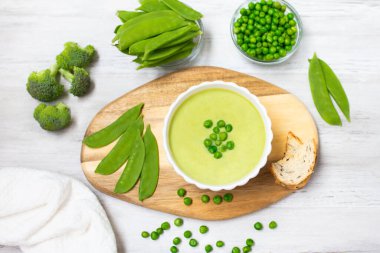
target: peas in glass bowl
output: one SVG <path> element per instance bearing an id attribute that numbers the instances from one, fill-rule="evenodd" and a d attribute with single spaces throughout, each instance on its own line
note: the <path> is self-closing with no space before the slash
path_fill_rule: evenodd
<path id="1" fill-rule="evenodd" d="M 302 23 L 299 15 L 293 7 L 285 1 L 281 0 L 248 0 L 243 3 L 235 12 L 231 22 L 231 35 L 235 45 L 243 56 L 253 62 L 265 65 L 271 65 L 280 63 L 285 61 L 291 57 L 299 47 L 302 36 Z"/>

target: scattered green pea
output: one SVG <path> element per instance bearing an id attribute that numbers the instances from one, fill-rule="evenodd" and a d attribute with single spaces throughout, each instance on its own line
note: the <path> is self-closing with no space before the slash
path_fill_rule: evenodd
<path id="1" fill-rule="evenodd" d="M 210 197 L 209 196 L 204 194 L 204 195 L 201 196 L 201 201 L 204 203 L 208 203 L 210 201 Z"/>
<path id="2" fill-rule="evenodd" d="M 218 159 L 222 158 L 223 154 L 220 152 L 218 151 L 214 153 L 214 158 Z"/>
<path id="3" fill-rule="evenodd" d="M 192 205 L 192 199 L 189 197 L 185 197 L 184 200 L 184 204 L 188 206 Z"/>
<path id="4" fill-rule="evenodd" d="M 183 197 L 186 196 L 187 191 L 183 188 L 181 188 L 177 190 L 177 194 L 179 197 Z"/>
<path id="5" fill-rule="evenodd" d="M 204 123 L 204 127 L 207 128 L 211 128 L 213 124 L 212 120 L 206 120 Z"/>
<path id="6" fill-rule="evenodd" d="M 271 221 L 269 224 L 269 228 L 272 229 L 276 229 L 278 225 L 277 224 L 275 221 Z"/>
<path id="7" fill-rule="evenodd" d="M 225 126 L 226 124 L 224 120 L 220 120 L 217 122 L 217 126 L 220 128 L 226 127 Z"/>
<path id="8" fill-rule="evenodd" d="M 224 245 L 224 242 L 219 240 L 219 241 L 216 242 L 216 246 L 220 248 L 223 247 L 224 247 L 225 243 Z"/>
<path id="9" fill-rule="evenodd" d="M 174 221 L 174 225 L 178 227 L 182 226 L 184 222 L 183 219 L 179 218 L 176 218 Z"/>
<path id="10" fill-rule="evenodd" d="M 215 197 L 214 195 L 213 202 L 218 205 L 222 203 L 223 199 L 220 195 L 216 195 Z"/>
<path id="11" fill-rule="evenodd" d="M 177 237 L 176 236 L 173 240 L 173 244 L 175 245 L 179 245 L 182 241 L 181 238 Z"/>
<path id="12" fill-rule="evenodd" d="M 243 249 L 243 253 L 247 253 L 251 252 L 252 249 L 251 246 L 244 246 Z"/>
<path id="13" fill-rule="evenodd" d="M 214 127 L 213 130 L 214 133 L 217 134 L 220 132 L 220 128 L 218 127 Z"/>
<path id="14" fill-rule="evenodd" d="M 170 228 L 171 227 L 169 222 L 165 222 L 161 224 L 161 228 L 164 230 L 169 230 Z"/>
<path id="15" fill-rule="evenodd" d="M 157 240 L 158 239 L 160 235 L 155 231 L 153 231 L 150 235 L 152 240 Z"/>
<path id="16" fill-rule="evenodd" d="M 145 231 L 144 230 L 141 234 L 142 237 L 144 238 L 148 238 L 150 236 L 149 232 Z"/>
<path id="17" fill-rule="evenodd" d="M 254 246 L 255 243 L 253 239 L 249 238 L 246 240 L 246 245 L 248 246 L 252 246 L 250 247 Z"/>
<path id="18" fill-rule="evenodd" d="M 170 249 L 171 253 L 177 253 L 178 252 L 178 248 L 176 246 L 172 246 Z"/>
<path id="19" fill-rule="evenodd" d="M 205 252 L 208 253 L 212 252 L 213 250 L 213 249 L 212 245 L 209 244 L 205 246 Z"/>
<path id="20" fill-rule="evenodd" d="M 203 225 L 201 227 L 200 225 L 199 232 L 202 234 L 206 234 L 209 230 L 209 228 L 207 226 Z"/>
<path id="21" fill-rule="evenodd" d="M 224 141 L 228 138 L 228 134 L 225 132 L 220 132 L 219 135 L 219 139 L 220 141 Z"/>
<path id="22" fill-rule="evenodd" d="M 235 146 L 235 143 L 232 141 L 228 141 L 226 144 L 226 145 L 229 150 L 233 150 Z"/>
<path id="23" fill-rule="evenodd" d="M 195 239 L 190 239 L 189 244 L 191 247 L 195 247 L 198 246 L 198 241 Z"/>
<path id="24" fill-rule="evenodd" d="M 231 124 L 227 124 L 225 127 L 226 132 L 231 132 L 233 130 L 233 126 Z"/>
<path id="25" fill-rule="evenodd" d="M 216 141 L 218 137 L 216 133 L 213 133 L 209 135 L 210 139 L 215 141 L 215 139 Z"/>
<path id="26" fill-rule="evenodd" d="M 233 247 L 232 252 L 233 253 L 240 253 L 241 252 L 240 248 L 236 247 Z"/>
<path id="27" fill-rule="evenodd" d="M 211 146 L 212 144 L 212 140 L 207 138 L 207 139 L 204 140 L 204 144 L 206 148 L 207 146 L 207 148 Z"/>
<path id="28" fill-rule="evenodd" d="M 217 140 L 216 142 L 215 140 L 215 145 L 218 146 L 219 146 L 223 143 L 222 142 L 221 140 Z"/>
<path id="29" fill-rule="evenodd" d="M 184 237 L 188 239 L 192 237 L 192 232 L 188 230 L 184 232 Z"/>
<path id="30" fill-rule="evenodd" d="M 263 226 L 261 222 L 257 222 L 254 224 L 254 228 L 257 230 L 262 230 L 263 228 Z"/>
<path id="31" fill-rule="evenodd" d="M 228 202 L 232 202 L 233 198 L 233 194 L 229 193 L 225 193 L 227 194 L 224 194 L 223 199 L 224 201 Z"/>
<path id="32" fill-rule="evenodd" d="M 162 228 L 157 228 L 156 231 L 159 235 L 162 235 L 164 231 L 163 230 Z"/>
<path id="33" fill-rule="evenodd" d="M 226 152 L 228 148 L 227 147 L 226 145 L 222 145 L 220 148 L 221 153 L 222 152 Z"/>

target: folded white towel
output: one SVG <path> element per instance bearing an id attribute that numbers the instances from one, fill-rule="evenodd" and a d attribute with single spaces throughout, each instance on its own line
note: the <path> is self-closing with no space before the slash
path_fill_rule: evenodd
<path id="1" fill-rule="evenodd" d="M 78 181 L 63 175 L 45 171 L 19 168 L 2 168 L 0 172 L 0 245 L 11 246 L 19 246 L 22 251 L 26 253 L 84 253 L 88 252 L 95 253 L 117 253 L 114 234 L 105 212 L 95 196 L 88 188 Z"/>

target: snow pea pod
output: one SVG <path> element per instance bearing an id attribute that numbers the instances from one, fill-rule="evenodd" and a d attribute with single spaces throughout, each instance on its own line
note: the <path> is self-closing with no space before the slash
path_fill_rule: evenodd
<path id="1" fill-rule="evenodd" d="M 129 22 L 124 23 L 120 28 L 117 35 L 119 41 L 118 47 L 120 50 L 124 50 L 128 48 L 133 44 L 137 42 L 157 35 L 169 31 L 174 30 L 187 25 L 187 23 L 184 19 L 173 12 L 173 11 L 167 10 L 163 11 L 151 12 L 131 20 L 132 21 L 144 16 L 144 19 L 133 24 L 128 27 L 122 31 L 124 25 Z"/>
<path id="2" fill-rule="evenodd" d="M 155 37 L 148 41 L 145 47 L 145 51 L 143 59 L 144 59 L 148 58 L 149 54 L 155 50 L 160 48 L 164 46 L 164 45 L 173 41 L 183 36 L 187 33 L 191 31 L 199 31 L 199 27 L 198 26 L 194 24 L 190 24 L 190 25 L 180 28 L 176 30 L 164 33 L 156 37 Z"/>
<path id="3" fill-rule="evenodd" d="M 310 62 L 309 71 L 309 81 L 312 95 L 314 103 L 318 111 L 321 116 L 328 124 L 335 125 L 341 125 L 342 123 L 340 118 L 333 104 L 328 91 L 327 86 L 322 67 L 315 53 Z"/>
<path id="4" fill-rule="evenodd" d="M 155 137 L 149 125 L 148 126 L 145 133 L 143 139 L 145 147 L 145 159 L 141 174 L 139 190 L 139 200 L 142 201 L 152 196 L 156 189 L 158 183 L 159 175 L 159 154 L 157 142 Z"/>
<path id="5" fill-rule="evenodd" d="M 129 158 L 126 166 L 115 187 L 114 192 L 119 194 L 128 192 L 132 189 L 140 177 L 141 171 L 143 167 L 145 155 L 145 151 L 144 142 L 139 134 L 134 143 L 133 150 Z"/>
<path id="6" fill-rule="evenodd" d="M 190 41 L 189 42 L 180 44 L 169 48 L 161 49 L 157 50 L 152 53 L 146 58 L 143 57 L 142 60 L 146 60 L 150 61 L 161 60 L 168 58 L 173 55 L 174 55 L 180 51 L 184 51 L 186 50 L 193 49 L 195 44 L 194 42 Z"/>
<path id="7" fill-rule="evenodd" d="M 139 61 L 139 59 L 136 59 L 135 62 L 140 63 L 142 64 L 137 68 L 137 70 L 142 69 L 148 67 L 153 67 L 162 65 L 166 64 L 179 60 L 183 59 L 187 57 L 192 53 L 192 49 L 185 51 L 181 51 L 174 55 L 162 60 L 148 61 Z"/>
<path id="8" fill-rule="evenodd" d="M 163 10 L 170 10 L 170 8 L 166 6 L 166 5 L 162 3 L 158 0 L 143 0 L 145 1 L 140 1 L 141 6 L 136 9 L 136 10 L 140 10 L 146 12 L 151 12 Z"/>
<path id="9" fill-rule="evenodd" d="M 190 32 L 186 34 L 177 40 L 175 40 L 163 46 L 168 47 L 169 47 L 177 45 L 191 40 L 192 42 L 193 38 L 194 38 L 198 36 L 203 33 L 200 31 L 196 31 L 198 32 Z"/>
<path id="10" fill-rule="evenodd" d="M 106 127 L 84 138 L 83 143 L 89 147 L 94 148 L 99 148 L 107 145 L 111 143 L 117 139 L 121 134 L 125 132 L 127 128 L 131 125 L 132 122 L 138 118 L 141 112 L 142 108 L 144 104 L 142 102 L 128 110 L 124 113 L 116 120 L 112 123 Z"/>
<path id="11" fill-rule="evenodd" d="M 137 120 L 136 119 L 128 129 L 125 132 L 120 138 L 116 144 L 106 157 L 100 162 L 95 171 L 96 173 L 104 175 L 108 175 L 112 174 L 118 170 L 128 159 L 131 153 L 136 139 L 140 136 L 142 131 L 143 131 L 144 125 L 141 115 Z"/>
<path id="12" fill-rule="evenodd" d="M 177 0 L 161 0 L 164 4 L 177 13 L 186 19 L 194 21 L 201 19 L 203 16 L 202 14 L 188 6 L 181 2 Z"/>
<path id="13" fill-rule="evenodd" d="M 139 12 L 129 11 L 120 10 L 116 12 L 116 14 L 123 23 L 124 23 L 132 19 L 142 15 L 146 13 L 142 12 Z"/>
<path id="14" fill-rule="evenodd" d="M 329 92 L 332 96 L 336 103 L 339 107 L 348 121 L 350 122 L 350 107 L 348 99 L 339 79 L 338 78 L 335 74 L 333 70 L 331 69 L 327 63 L 320 59 L 319 59 L 325 78 L 327 86 L 327 88 Z"/>

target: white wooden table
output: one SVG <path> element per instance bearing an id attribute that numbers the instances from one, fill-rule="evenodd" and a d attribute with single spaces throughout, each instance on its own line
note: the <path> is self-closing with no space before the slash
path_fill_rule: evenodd
<path id="1" fill-rule="evenodd" d="M 242 245 L 246 238 L 251 237 L 256 241 L 255 252 L 380 252 L 380 168 L 377 163 L 380 157 L 380 77 L 379 65 L 380 51 L 380 0 L 338 0 L 291 0 L 301 15 L 304 25 L 304 37 L 301 47 L 291 60 L 281 65 L 270 67 L 257 66 L 243 59 L 234 47 L 229 34 L 230 18 L 241 1 L 199 0 L 186 0 L 189 4 L 204 13 L 206 45 L 194 65 L 214 65 L 241 71 L 269 81 L 294 93 L 306 104 L 317 121 L 321 143 L 320 158 L 316 173 L 306 188 L 263 210 L 240 218 L 219 222 L 207 222 L 185 219 L 186 227 L 195 231 L 200 224 L 207 224 L 211 231 L 205 236 L 196 236 L 203 245 L 196 250 L 181 246 L 181 252 L 202 252 L 206 243 L 224 240 L 227 244 L 225 248 L 213 252 L 229 252 L 233 245 Z M 89 122 L 97 111 L 110 101 L 138 86 L 169 71 L 160 69 L 135 70 L 136 65 L 110 45 L 114 27 L 119 22 L 114 14 L 115 10 L 137 8 L 137 0 L 64 0 L 0 0 L 0 166 L 31 167 L 60 172 L 74 177 L 88 184 L 80 168 L 79 157 L 82 137 Z M 91 69 L 91 76 L 95 82 L 95 88 L 91 94 L 81 99 L 69 96 L 62 99 L 71 107 L 74 121 L 70 128 L 60 133 L 49 133 L 41 130 L 31 115 L 38 101 L 33 100 L 25 90 L 26 79 L 31 71 L 49 67 L 66 42 L 71 40 L 82 44 L 91 43 L 98 49 L 99 59 Z M 170 242 L 178 233 L 173 230 L 158 241 L 144 240 L 140 237 L 140 231 L 153 229 L 166 220 L 171 221 L 176 217 L 128 204 L 114 199 L 94 190 L 107 211 L 117 236 L 119 252 L 141 253 L 146 252 L 169 252 Z M 331 65 L 339 76 L 347 91 L 352 107 L 352 123 L 339 127 L 331 127 L 321 120 L 314 107 L 309 89 L 307 76 L 308 62 L 314 51 Z M 275 231 L 254 232 L 252 225 L 257 219 L 266 223 L 273 219 L 278 220 L 279 228 Z M 16 248 L 1 248 L 0 253 L 19 252 Z"/>

